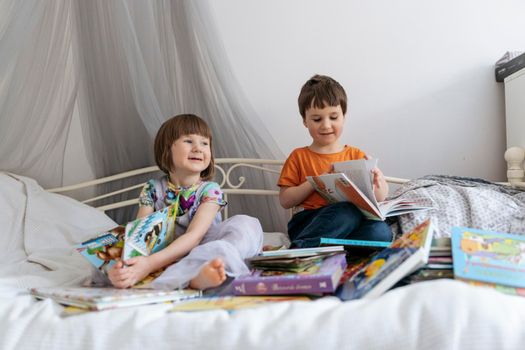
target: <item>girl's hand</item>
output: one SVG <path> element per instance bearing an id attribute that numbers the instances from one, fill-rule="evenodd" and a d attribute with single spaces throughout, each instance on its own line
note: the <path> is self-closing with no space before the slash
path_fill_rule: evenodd
<path id="1" fill-rule="evenodd" d="M 116 263 L 110 271 L 109 269 L 108 276 L 113 285 L 118 288 L 127 288 L 131 287 L 143 279 L 151 272 L 152 272 L 152 268 L 149 262 L 147 257 L 139 256 L 127 260 L 125 265 L 120 261 Z"/>

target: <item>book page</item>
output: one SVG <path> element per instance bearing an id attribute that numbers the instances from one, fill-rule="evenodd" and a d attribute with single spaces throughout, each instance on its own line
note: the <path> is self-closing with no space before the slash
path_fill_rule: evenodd
<path id="1" fill-rule="evenodd" d="M 371 219 L 378 220 L 383 220 L 384 218 L 377 206 L 374 195 L 374 201 L 372 201 L 360 190 L 358 186 L 351 181 L 344 173 L 333 173 L 316 176 L 308 176 L 307 179 L 318 192 L 322 196 L 330 203 L 349 201 L 358 207 L 363 213 L 363 214 Z"/>
<path id="2" fill-rule="evenodd" d="M 377 206 L 377 202 L 373 190 L 373 177 L 371 171 L 373 168 L 377 166 L 377 159 L 361 159 L 355 160 L 334 163 L 334 172 L 341 172 L 345 174 L 360 190 L 373 204 Z"/>

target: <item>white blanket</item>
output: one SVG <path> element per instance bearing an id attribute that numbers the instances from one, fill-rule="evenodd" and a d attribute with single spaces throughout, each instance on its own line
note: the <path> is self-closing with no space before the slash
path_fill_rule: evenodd
<path id="1" fill-rule="evenodd" d="M 46 193 L 31 179 L 0 174 L 0 242 L 4 248 L 4 263 L 0 268 L 0 349 L 141 349 L 145 348 L 166 349 L 412 349 L 522 349 L 525 344 L 525 298 L 508 296 L 491 290 L 469 286 L 460 282 L 446 280 L 422 283 L 395 289 L 376 299 L 342 302 L 332 296 L 312 302 L 287 302 L 230 313 L 219 311 L 189 313 L 169 312 L 170 305 L 164 304 L 88 313 L 64 318 L 60 316 L 61 306 L 49 300 L 37 301 L 25 293 L 25 287 L 78 284 L 89 276 L 89 268 L 80 256 L 72 252 L 71 245 L 115 225 L 105 215 L 66 197 Z"/>

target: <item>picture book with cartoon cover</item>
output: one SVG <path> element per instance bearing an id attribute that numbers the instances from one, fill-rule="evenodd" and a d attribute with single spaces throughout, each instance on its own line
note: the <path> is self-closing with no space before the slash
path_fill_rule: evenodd
<path id="1" fill-rule="evenodd" d="M 354 299 L 375 297 L 380 295 L 385 292 L 406 276 L 426 264 L 428 260 L 432 238 L 436 229 L 429 218 L 412 230 L 402 235 L 392 243 L 390 247 L 383 250 L 374 255 L 369 262 L 348 280 L 343 285 L 338 292 L 338 296 L 343 300 L 350 300 Z"/>
<path id="2" fill-rule="evenodd" d="M 373 180 L 371 171 L 377 164 L 377 159 L 360 159 L 350 161 L 333 163 L 334 173 L 325 174 L 317 176 L 308 176 L 307 179 L 317 192 L 330 203 L 335 203 L 344 201 L 348 201 L 354 204 L 367 218 L 375 220 L 384 220 L 388 217 L 416 211 L 431 209 L 432 207 L 427 200 L 419 199 L 406 200 L 402 198 L 377 202 L 373 189 Z"/>
<path id="3" fill-rule="evenodd" d="M 525 288 L 525 236 L 521 235 L 470 228 L 460 227 L 454 227 L 452 230 L 452 248 L 454 275 L 458 279 L 470 280 L 510 287 L 519 288 Z"/>
<path id="4" fill-rule="evenodd" d="M 97 311 L 115 308 L 157 303 L 166 302 L 174 302 L 202 296 L 202 291 L 189 289 L 179 290 L 130 289 L 103 288 L 81 287 L 45 287 L 41 288 L 32 288 L 29 290 L 32 295 L 40 299 L 50 298 L 61 304 Z"/>
<path id="5" fill-rule="evenodd" d="M 155 212 L 145 217 L 134 220 L 129 223 L 125 226 L 121 225 L 92 239 L 88 240 L 77 245 L 75 249 L 92 264 L 96 268 L 106 275 L 110 268 L 119 260 L 126 260 L 135 256 L 147 256 L 164 248 L 175 239 L 175 224 L 177 205 L 176 203 L 161 210 Z"/>

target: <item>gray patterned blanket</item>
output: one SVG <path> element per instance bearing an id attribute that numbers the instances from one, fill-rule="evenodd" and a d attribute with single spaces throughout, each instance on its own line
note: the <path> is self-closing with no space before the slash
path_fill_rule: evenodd
<path id="1" fill-rule="evenodd" d="M 435 209 L 398 216 L 398 228 L 403 232 L 410 231 L 417 225 L 429 217 L 437 224 L 439 233 L 436 238 L 449 237 L 453 226 L 459 226 L 519 234 L 525 234 L 525 190 L 515 188 L 490 182 L 482 179 L 436 175 L 429 175 L 409 182 L 397 189 L 390 198 L 426 198 L 432 201 Z"/>

